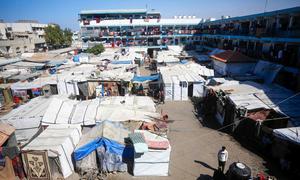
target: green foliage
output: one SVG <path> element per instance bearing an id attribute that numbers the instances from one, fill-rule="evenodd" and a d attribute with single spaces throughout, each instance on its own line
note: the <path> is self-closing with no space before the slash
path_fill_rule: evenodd
<path id="1" fill-rule="evenodd" d="M 72 33 L 71 29 L 65 28 L 63 32 L 64 36 L 64 41 L 65 45 L 70 46 L 71 46 L 72 42 L 72 37 L 73 33 Z"/>
<path id="2" fill-rule="evenodd" d="M 52 46 L 55 48 L 63 46 L 70 46 L 72 43 L 72 34 L 71 30 L 66 28 L 67 29 L 63 30 L 57 25 L 50 25 L 45 28 L 45 39 L 48 46 Z"/>
<path id="3" fill-rule="evenodd" d="M 98 44 L 100 45 L 97 45 L 91 48 L 89 48 L 85 51 L 88 53 L 91 53 L 95 55 L 101 54 L 101 53 L 105 51 L 103 50 L 105 50 L 103 45 L 102 44 Z"/>

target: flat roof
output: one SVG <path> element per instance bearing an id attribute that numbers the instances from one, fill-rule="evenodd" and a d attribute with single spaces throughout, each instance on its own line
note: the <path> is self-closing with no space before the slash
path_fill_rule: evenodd
<path id="1" fill-rule="evenodd" d="M 124 14 L 141 13 L 145 13 L 148 11 L 145 9 L 109 9 L 105 10 L 84 10 L 80 11 L 79 15 L 86 14 Z"/>

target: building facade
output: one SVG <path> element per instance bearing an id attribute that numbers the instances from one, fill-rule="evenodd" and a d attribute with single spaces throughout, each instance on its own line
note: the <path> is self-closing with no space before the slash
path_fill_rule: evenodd
<path id="1" fill-rule="evenodd" d="M 219 48 L 227 50 L 237 50 L 250 57 L 257 59 L 261 59 L 284 65 L 284 69 L 280 75 L 281 79 L 280 81 L 284 86 L 295 90 L 300 88 L 300 80 L 299 76 L 300 62 L 300 7 L 291 8 L 258 14 L 250 15 L 217 20 L 215 21 L 200 23 L 201 44 L 205 47 L 210 48 Z"/>
<path id="2" fill-rule="evenodd" d="M 47 24 L 41 24 L 37 22 L 18 22 L 14 23 L 0 23 L 0 56 L 13 56 L 26 52 L 32 52 L 40 50 L 46 47 L 45 36 L 44 38 L 45 34 L 44 30 L 46 26 L 47 28 Z"/>
<path id="3" fill-rule="evenodd" d="M 81 36 L 83 41 L 99 41 L 108 43 L 112 46 L 125 46 L 136 45 L 153 46 L 186 44 L 187 43 L 201 40 L 195 35 L 199 33 L 198 29 L 201 19 L 197 19 L 195 16 L 178 16 L 171 19 L 162 19 L 160 12 L 148 11 L 145 9 L 131 9 L 129 10 L 95 10 L 81 11 L 79 14 Z"/>

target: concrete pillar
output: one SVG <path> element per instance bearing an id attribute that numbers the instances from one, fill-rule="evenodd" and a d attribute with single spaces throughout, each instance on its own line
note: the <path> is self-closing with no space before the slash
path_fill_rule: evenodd
<path id="1" fill-rule="evenodd" d="M 280 17 L 278 16 L 276 16 L 276 29 L 279 29 L 281 25 L 280 24 Z"/>
<path id="2" fill-rule="evenodd" d="M 252 24 L 253 24 L 252 20 L 250 20 L 249 25 L 249 33 L 251 30 Z"/>
<path id="3" fill-rule="evenodd" d="M 290 16 L 289 21 L 288 30 L 291 28 L 294 20 L 294 16 Z"/>

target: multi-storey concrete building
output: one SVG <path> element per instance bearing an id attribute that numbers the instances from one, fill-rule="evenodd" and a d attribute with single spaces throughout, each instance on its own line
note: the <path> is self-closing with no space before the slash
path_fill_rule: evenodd
<path id="1" fill-rule="evenodd" d="M 17 22 L 15 23 L 0 23 L 0 55 L 8 55 L 13 56 L 21 53 L 28 52 L 33 52 L 40 49 L 45 47 L 46 45 L 45 39 L 44 36 L 45 35 L 44 30 L 47 25 L 48 24 L 41 24 L 37 22 Z"/>
<path id="2" fill-rule="evenodd" d="M 194 36 L 195 34 L 199 33 L 198 28 L 201 19 L 198 19 L 194 16 L 177 16 L 172 19 L 162 19 L 160 12 L 148 11 L 145 9 L 130 9 L 128 10 L 92 10 L 82 11 L 79 13 L 79 17 L 81 32 L 81 36 L 84 41 L 90 40 L 93 41 L 104 41 L 109 43 L 113 46 L 117 46 L 121 45 L 125 46 L 132 45 L 140 45 L 157 46 L 171 44 L 184 44 L 188 42 L 199 41 L 198 37 Z"/>
<path id="3" fill-rule="evenodd" d="M 212 48 L 210 47 L 224 49 L 237 50 L 248 56 L 258 59 L 262 59 L 274 62 L 285 66 L 281 82 L 285 83 L 285 86 L 294 89 L 300 89 L 300 83 L 299 73 L 300 63 L 300 7 L 292 8 L 263 13 L 231 18 L 217 20 L 215 21 L 200 23 L 201 42 L 205 47 Z"/>

